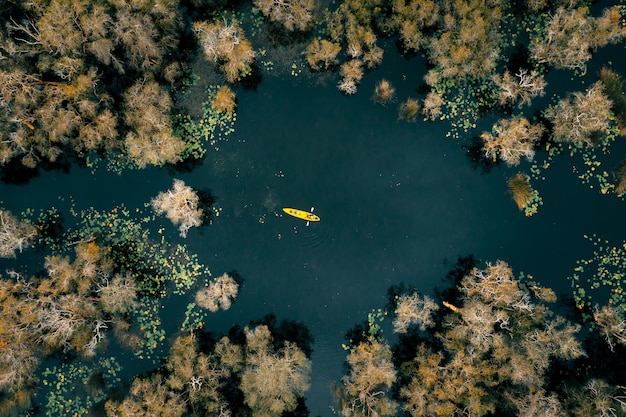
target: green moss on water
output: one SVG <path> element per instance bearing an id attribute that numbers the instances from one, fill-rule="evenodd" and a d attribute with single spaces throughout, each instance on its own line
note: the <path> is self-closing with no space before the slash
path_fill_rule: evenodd
<path id="1" fill-rule="evenodd" d="M 74 417 L 90 415 L 93 407 L 98 403 L 106 399 L 111 389 L 121 383 L 119 376 L 121 367 L 115 359 L 111 358 L 102 358 L 92 363 L 68 363 L 44 369 L 41 381 L 47 399 L 44 410 L 46 416 L 55 417 L 69 416 Z"/>
<path id="2" fill-rule="evenodd" d="M 211 103 L 220 86 L 212 85 L 207 88 L 207 98 L 203 103 L 202 108 L 203 112 L 201 117 L 196 122 L 190 115 L 181 113 L 174 115 L 174 134 L 182 138 L 186 145 L 185 149 L 180 157 L 184 160 L 189 158 L 200 159 L 205 155 L 207 147 L 213 147 L 216 151 L 219 150 L 219 142 L 227 140 L 229 135 L 234 132 L 234 126 L 237 116 L 235 111 L 227 113 L 220 113 L 211 107 Z"/>
<path id="3" fill-rule="evenodd" d="M 572 274 L 569 278 L 577 308 L 583 311 L 583 317 L 587 320 L 592 320 L 590 312 L 594 304 L 605 305 L 610 304 L 621 312 L 626 311 L 626 264 L 626 242 L 615 244 L 594 234 L 583 236 L 593 247 L 591 255 L 577 261 Z"/>
<path id="4" fill-rule="evenodd" d="M 160 316 L 160 311 L 162 307 L 161 301 L 153 298 L 143 297 L 133 311 L 133 315 L 137 323 L 139 332 L 143 340 L 142 345 L 133 353 L 140 359 L 154 359 L 158 353 L 162 354 L 163 343 L 165 339 L 165 331 L 163 328 Z"/>
<path id="5" fill-rule="evenodd" d="M 451 137 L 457 139 L 475 129 L 480 118 L 487 112 L 494 108 L 497 102 L 497 92 L 496 87 L 491 79 L 482 79 L 466 78 L 461 80 L 449 79 L 444 79 L 435 86 L 433 90 L 442 95 L 444 100 L 440 120 L 446 120 L 450 122 L 451 128 L 445 137 Z"/>

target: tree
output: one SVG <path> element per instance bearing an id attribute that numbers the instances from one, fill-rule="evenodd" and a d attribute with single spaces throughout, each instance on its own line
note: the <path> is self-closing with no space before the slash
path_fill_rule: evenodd
<path id="1" fill-rule="evenodd" d="M 7 414 L 28 408 L 36 382 L 35 373 L 41 361 L 38 351 L 38 345 L 29 324 L 32 315 L 30 305 L 25 305 L 24 301 L 17 298 L 26 288 L 25 282 L 14 279 L 19 278 L 19 274 L 15 273 L 5 277 L 0 277 L 0 403 L 0 411 Z"/>
<path id="2" fill-rule="evenodd" d="M 396 415 L 397 403 L 390 398 L 390 389 L 397 379 L 397 374 L 392 361 L 392 354 L 388 344 L 374 338 L 370 338 L 358 344 L 347 357 L 347 361 L 349 368 L 348 372 L 342 379 L 340 388 L 340 414 L 345 417 L 355 417 L 359 416 L 376 417 L 391 416 Z"/>
<path id="3" fill-rule="evenodd" d="M 513 104 L 519 102 L 518 107 L 525 105 L 530 105 L 533 98 L 545 95 L 544 90 L 547 84 L 543 75 L 534 70 L 529 73 L 527 69 L 520 68 L 513 77 L 507 69 L 502 76 L 498 74 L 492 76 L 492 79 L 499 89 L 498 96 L 501 105 Z"/>
<path id="4" fill-rule="evenodd" d="M 199 205 L 199 197 L 195 191 L 181 180 L 175 179 L 172 188 L 166 192 L 159 193 L 156 197 L 151 200 L 151 205 L 157 214 L 165 214 L 174 224 L 179 226 L 180 235 L 185 238 L 190 227 L 199 227 L 202 223 L 203 212 Z"/>
<path id="5" fill-rule="evenodd" d="M 533 197 L 533 190 L 530 183 L 530 179 L 527 174 L 519 173 L 509 179 L 507 183 L 508 189 L 519 210 L 524 210 L 531 201 Z"/>
<path id="6" fill-rule="evenodd" d="M 193 27 L 193 31 L 203 50 L 206 59 L 219 64 L 225 75 L 226 80 L 232 83 L 238 81 L 251 73 L 251 66 L 255 59 L 254 51 L 250 43 L 245 37 L 243 32 L 236 20 L 233 19 L 230 24 L 226 20 L 212 23 L 204 21 L 194 23 Z"/>
<path id="7" fill-rule="evenodd" d="M 117 274 L 111 280 L 104 278 L 104 285 L 101 284 L 97 290 L 102 308 L 104 312 L 112 314 L 125 314 L 131 312 L 137 304 L 138 288 L 136 283 L 129 273 L 125 275 Z"/>
<path id="8" fill-rule="evenodd" d="M 326 23 L 329 40 L 325 42 L 314 39 L 307 49 L 307 60 L 314 70 L 327 69 L 336 63 L 336 56 L 343 45 L 347 60 L 341 66 L 342 79 L 337 86 L 340 91 L 349 95 L 356 93 L 357 87 L 363 74 L 363 67 L 371 69 L 382 63 L 383 51 L 376 43 L 377 39 L 374 29 L 374 23 L 381 10 L 382 4 L 381 0 L 369 0 L 365 1 L 347 0 L 342 2 L 336 9 L 326 14 Z"/>
<path id="9" fill-rule="evenodd" d="M 71 151 L 80 157 L 94 154 L 118 157 L 120 150 L 132 159 L 136 157 L 138 166 L 175 162 L 181 141 L 170 134 L 169 117 L 171 106 L 161 107 L 145 115 L 146 108 L 121 107 L 126 86 L 133 86 L 147 79 L 164 79 L 170 83 L 176 82 L 177 49 L 182 22 L 178 1 L 153 3 L 141 1 L 88 2 L 83 0 L 53 0 L 45 2 L 23 2 L 4 10 L 8 36 L 0 36 L 0 53 L 4 61 L 0 74 L 0 106 L 2 110 L 0 120 L 0 165 L 19 157 L 25 166 L 33 168 L 45 161 L 56 162 L 63 152 Z M 131 132 L 119 131 L 118 120 L 127 120 Z M 147 122 L 142 126 L 141 119 L 147 116 Z M 119 78 L 114 84 L 111 77 Z"/>
<path id="10" fill-rule="evenodd" d="M 274 22 L 280 23 L 289 31 L 297 30 L 302 31 L 306 30 L 312 25 L 313 17 L 313 9 L 316 3 L 312 0 L 254 0 L 254 5 L 259 8 L 262 14 Z"/>
<path id="11" fill-rule="evenodd" d="M 626 33 L 625 29 L 620 21 L 620 6 L 614 6 L 609 9 L 605 10 L 603 15 L 597 19 L 588 15 L 589 11 L 587 7 L 583 7 L 568 9 L 564 7 L 558 7 L 556 11 L 550 14 L 550 19 L 546 24 L 541 35 L 532 39 L 530 46 L 531 57 L 538 63 L 551 65 L 557 68 L 584 70 L 587 62 L 591 57 L 591 51 L 607 44 L 620 41 Z"/>
<path id="12" fill-rule="evenodd" d="M 626 346 L 626 322 L 620 312 L 613 306 L 606 305 L 601 307 L 597 306 L 595 308 L 593 316 L 595 322 L 598 326 L 612 352 L 614 350 L 616 343 L 618 343 Z"/>
<path id="13" fill-rule="evenodd" d="M 130 417 L 143 416 L 166 417 L 179 417 L 185 415 L 186 408 L 182 399 L 174 392 L 169 390 L 166 385 L 164 378 L 161 374 L 156 374 L 150 377 L 135 379 L 130 388 L 129 396 L 121 402 L 116 402 L 112 400 L 108 400 L 105 404 L 105 410 L 108 416 Z"/>
<path id="14" fill-rule="evenodd" d="M 413 98 L 409 98 L 399 105 L 398 111 L 399 115 L 398 114 L 398 119 L 408 122 L 415 122 L 419 113 L 420 108 L 419 101 Z"/>
<path id="15" fill-rule="evenodd" d="M 424 29 L 431 28 L 439 21 L 439 5 L 435 2 L 431 0 L 424 1 L 416 0 L 394 0 L 392 3 L 392 15 L 388 22 L 390 29 L 397 32 L 403 44 L 405 51 L 411 51 L 416 52 L 426 45 L 427 39 L 423 32 Z"/>
<path id="16" fill-rule="evenodd" d="M 218 352 L 231 352 L 237 354 L 239 363 L 243 360 L 241 348 L 237 345 L 232 345 L 227 337 L 220 339 L 215 346 L 214 352 L 202 352 L 199 345 L 198 338 L 194 333 L 177 336 L 171 348 L 169 356 L 167 360 L 166 367 L 169 372 L 166 384 L 173 394 L 186 399 L 188 407 L 196 413 L 206 412 L 211 415 L 229 411 L 229 405 L 222 395 L 221 391 L 234 368 L 221 360 L 221 356 Z M 239 348 L 233 351 L 232 346 Z"/>
<path id="17" fill-rule="evenodd" d="M 211 106 L 217 113 L 221 113 L 232 114 L 236 106 L 235 94 L 228 86 L 224 85 L 219 88 L 215 94 L 211 102 Z"/>
<path id="18" fill-rule="evenodd" d="M 612 103 L 603 90 L 602 84 L 598 81 L 590 86 L 585 92 L 575 92 L 568 97 L 551 106 L 545 110 L 544 115 L 552 124 L 552 137 L 558 142 L 572 143 L 578 146 L 587 145 L 592 146 L 594 142 L 594 134 L 603 132 L 608 126 L 611 115 L 611 109 Z"/>
<path id="19" fill-rule="evenodd" d="M 534 148 L 538 143 L 544 131 L 543 126 L 531 124 L 525 117 L 515 117 L 510 119 L 503 119 L 498 121 L 492 128 L 492 133 L 482 133 L 480 138 L 484 141 L 483 148 L 485 156 L 495 161 L 498 156 L 510 166 L 514 166 L 519 165 L 521 158 L 525 157 L 528 161 L 532 161 L 535 153 Z"/>
<path id="20" fill-rule="evenodd" d="M 215 313 L 220 307 L 224 310 L 228 310 L 230 307 L 232 302 L 237 296 L 239 286 L 236 281 L 227 274 L 225 272 L 223 275 L 217 278 L 206 287 L 197 292 L 195 298 L 196 302 L 199 306 L 207 309 Z"/>
<path id="21" fill-rule="evenodd" d="M 529 395 L 524 397 L 506 396 L 516 409 L 518 417 L 534 417 L 543 416 L 550 417 L 565 416 L 566 414 L 563 406 L 559 400 L 558 396 L 554 393 L 547 394 L 544 390 L 537 390 Z"/>
<path id="22" fill-rule="evenodd" d="M 293 411 L 297 405 L 297 398 L 302 396 L 309 386 L 310 361 L 301 349 L 293 342 L 285 341 L 283 347 L 277 352 L 273 351 L 271 334 L 267 325 L 260 325 L 253 328 L 246 328 L 245 333 L 247 342 L 246 351 L 246 365 L 242 372 L 240 389 L 244 394 L 244 401 L 251 408 L 253 417 L 264 417 L 279 416 L 284 412 Z"/>
<path id="23" fill-rule="evenodd" d="M 440 16 L 443 16 L 443 22 L 433 37 L 428 40 L 427 47 L 429 60 L 435 65 L 442 78 L 449 79 L 457 77 L 463 78 L 472 77 L 478 79 L 489 77 L 495 69 L 500 54 L 501 34 L 499 29 L 503 16 L 504 5 L 502 1 L 482 1 L 476 0 L 464 1 L 458 0 L 441 4 Z"/>
<path id="24" fill-rule="evenodd" d="M 623 82 L 619 74 L 605 67 L 602 67 L 599 77 L 605 93 L 612 103 L 612 109 L 615 114 L 620 130 L 620 135 L 626 136 L 626 96 L 624 92 Z"/>
<path id="25" fill-rule="evenodd" d="M 358 84 L 359 84 L 364 74 L 363 65 L 363 61 L 359 59 L 350 59 L 342 64 L 340 68 L 340 74 L 342 78 L 338 85 L 339 90 L 348 95 L 352 95 L 356 93 Z"/>
<path id="26" fill-rule="evenodd" d="M 382 105 L 386 105 L 387 104 L 394 100 L 395 96 L 395 89 L 387 79 L 382 79 L 376 84 L 374 94 L 372 98 L 374 101 Z"/>
<path id="27" fill-rule="evenodd" d="M 422 111 L 427 118 L 431 120 L 436 120 L 441 115 L 443 102 L 443 97 L 441 94 L 434 91 L 430 91 L 425 98 L 423 102 Z"/>
<path id="28" fill-rule="evenodd" d="M 416 324 L 422 330 L 426 330 L 427 327 L 431 327 L 435 324 L 432 315 L 440 307 L 428 296 L 421 297 L 416 291 L 411 294 L 400 295 L 396 300 L 397 305 L 395 311 L 395 318 L 393 322 L 394 332 L 399 333 L 406 333 L 411 325 Z"/>
<path id="29" fill-rule="evenodd" d="M 26 221 L 21 221 L 16 218 L 7 210 L 0 209 L 0 257 L 9 258 L 15 258 L 17 250 L 21 253 L 24 248 L 28 246 L 30 240 L 37 234 L 37 230 L 33 225 Z"/>
<path id="30" fill-rule="evenodd" d="M 307 47 L 305 52 L 307 61 L 312 69 L 316 71 L 326 70 L 329 69 L 338 63 L 337 56 L 341 50 L 341 46 L 337 43 L 334 43 L 324 39 L 320 41 L 315 37 Z"/>
<path id="31" fill-rule="evenodd" d="M 543 392 L 547 370 L 553 359 L 571 360 L 581 357 L 584 353 L 576 336 L 580 326 L 570 324 L 563 318 L 552 314 L 546 304 L 555 300 L 554 292 L 533 282 L 521 282 L 514 278 L 512 271 L 505 262 L 499 261 L 483 269 L 475 268 L 465 275 L 457 287 L 461 294 L 456 302 L 442 302 L 451 312 L 436 323 L 442 329 L 434 335 L 436 342 L 422 341 L 416 346 L 414 359 L 401 365 L 408 382 L 399 391 L 404 401 L 403 409 L 412 416 L 446 416 L 469 415 L 478 416 L 491 415 L 507 403 L 524 412 L 533 409 L 554 410 L 554 394 Z"/>
<path id="32" fill-rule="evenodd" d="M 568 389 L 567 405 L 569 406 L 570 415 L 577 417 L 595 416 L 602 417 L 616 417 L 626 414 L 626 394 L 624 386 L 615 386 L 610 384 L 604 380 L 597 378 L 592 378 L 586 382 L 583 386 Z"/>
<path id="33" fill-rule="evenodd" d="M 531 40 L 530 49 L 532 57 L 537 63 L 544 63 L 552 65 L 558 68 L 577 69 L 581 70 L 585 68 L 586 63 L 591 57 L 591 50 L 592 26 L 588 14 L 588 9 L 585 7 L 568 10 L 560 6 L 551 16 L 545 27 L 542 35 Z"/>
<path id="34" fill-rule="evenodd" d="M 150 164 L 159 166 L 168 163 L 175 163 L 181 160 L 180 155 L 184 151 L 185 144 L 181 138 L 173 135 L 172 121 L 169 115 L 172 105 L 171 98 L 164 88 L 154 81 L 141 81 L 137 82 L 124 93 L 125 118 L 126 125 L 132 129 L 126 136 L 124 142 L 127 154 L 134 163 L 142 168 Z"/>
<path id="35" fill-rule="evenodd" d="M 105 324 L 106 320 L 97 298 L 91 296 L 107 278 L 113 266 L 107 251 L 92 241 L 79 243 L 74 247 L 75 257 L 72 263 L 68 257 L 56 256 L 46 257 L 45 266 L 47 276 L 36 281 L 30 292 L 25 296 L 32 311 L 31 328 L 49 350 L 73 348 L 89 357 L 95 355 L 95 351 L 99 343 L 104 337 Z"/>

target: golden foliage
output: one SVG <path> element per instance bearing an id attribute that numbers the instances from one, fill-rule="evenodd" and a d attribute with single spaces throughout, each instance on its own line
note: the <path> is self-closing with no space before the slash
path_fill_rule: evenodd
<path id="1" fill-rule="evenodd" d="M 130 388 L 130 396 L 121 402 L 116 402 L 112 400 L 108 400 L 105 404 L 105 408 L 107 415 L 112 416 L 126 417 L 143 416 L 147 415 L 157 417 L 180 417 L 184 415 L 186 410 L 185 404 L 180 397 L 168 389 L 163 378 L 159 373 L 151 377 L 139 378 L 134 380 Z"/>
<path id="2" fill-rule="evenodd" d="M 508 188 L 511 195 L 516 204 L 520 210 L 524 210 L 526 206 L 531 200 L 533 195 L 533 191 L 528 176 L 521 173 L 519 173 L 514 176 L 508 180 Z"/>
<path id="3" fill-rule="evenodd" d="M 626 345 L 626 322 L 624 319 L 622 314 L 613 306 L 606 305 L 601 307 L 596 306 L 593 315 L 594 320 L 599 327 L 609 346 L 612 352 L 614 350 L 616 343 Z"/>
<path id="4" fill-rule="evenodd" d="M 500 24 L 503 17 L 503 2 L 498 0 L 490 1 L 471 0 L 469 1 L 454 1 L 442 3 L 440 14 L 443 18 L 443 27 L 428 42 L 429 59 L 437 65 L 437 69 L 443 78 L 466 77 L 484 78 L 490 75 L 493 71 L 500 53 Z"/>
<path id="5" fill-rule="evenodd" d="M 341 46 L 337 43 L 334 43 L 324 39 L 320 41 L 315 37 L 307 47 L 305 52 L 307 61 L 312 69 L 316 71 L 326 70 L 337 64 L 338 62 L 337 56 L 341 50 Z"/>
<path id="6" fill-rule="evenodd" d="M 406 98 L 408 99 L 399 105 L 398 112 L 398 119 L 408 122 L 415 122 L 419 113 L 420 108 L 418 100 L 413 98 Z"/>
<path id="7" fill-rule="evenodd" d="M 475 268 L 462 279 L 458 288 L 461 294 L 455 305 L 446 303 L 452 310 L 440 323 L 442 330 L 434 336 L 439 340 L 436 344 L 419 343 L 413 360 L 401 365 L 409 382 L 400 389 L 400 395 L 404 400 L 403 409 L 412 416 L 427 416 L 488 415 L 494 413 L 497 404 L 504 406 L 506 402 L 520 410 L 526 410 L 534 406 L 547 410 L 560 408 L 553 397 L 542 392 L 545 374 L 553 358 L 573 359 L 585 355 L 576 336 L 580 326 L 570 324 L 562 317 L 552 315 L 542 302 L 554 299 L 552 290 L 546 291 L 536 283 L 522 284 L 514 276 L 510 267 L 505 262 L 499 261 L 483 269 Z M 440 342 L 443 349 L 434 350 Z M 515 390 L 509 389 L 514 384 Z"/>
<path id="8" fill-rule="evenodd" d="M 284 412 L 293 411 L 297 405 L 297 398 L 303 395 L 309 386 L 309 376 L 311 368 L 310 360 L 306 356 L 294 343 L 285 341 L 284 346 L 277 352 L 273 351 L 269 329 L 264 325 L 260 325 L 252 329 L 245 327 L 247 342 L 246 365 L 242 372 L 240 389 L 244 394 L 244 401 L 251 408 L 253 417 L 278 417 Z"/>
<path id="9" fill-rule="evenodd" d="M 313 9 L 315 5 L 314 0 L 283 0 L 279 1 L 273 0 L 254 0 L 254 4 L 261 12 L 265 16 L 269 17 L 271 21 L 280 23 L 289 31 L 297 30 L 302 31 L 306 30 L 312 25 L 313 19 Z"/>
<path id="10" fill-rule="evenodd" d="M 347 357 L 350 372 L 342 378 L 340 411 L 341 415 L 346 417 L 369 416 L 392 416 L 396 414 L 397 403 L 390 398 L 389 392 L 391 387 L 397 379 L 397 374 L 392 361 L 392 354 L 388 345 L 372 338 L 357 345 Z"/>
<path id="11" fill-rule="evenodd" d="M 405 50 L 416 51 L 420 50 L 426 43 L 426 37 L 423 33 L 424 30 L 433 26 L 439 21 L 439 5 L 435 2 L 431 0 L 394 0 L 392 3 L 392 15 L 387 24 L 390 30 L 396 31 L 399 35 L 403 43 Z"/>
<path id="12" fill-rule="evenodd" d="M 434 91 L 430 91 L 425 98 L 423 102 L 422 108 L 422 112 L 427 118 L 431 120 L 435 120 L 440 117 L 441 113 L 442 113 L 443 97 L 441 94 Z"/>
<path id="13" fill-rule="evenodd" d="M 99 78 L 113 70 L 127 77 L 120 85 L 133 84 L 133 77 L 150 79 L 153 73 L 162 73 L 175 57 L 174 51 L 182 24 L 178 2 L 158 3 L 117 1 L 106 5 L 80 0 L 53 0 L 45 2 L 22 2 L 13 9 L 14 16 L 7 16 L 8 37 L 3 37 L 0 46 L 6 59 L 0 75 L 0 100 L 3 110 L 1 119 L 0 165 L 18 157 L 26 167 L 34 168 L 42 161 L 56 162 L 64 150 L 72 150 L 81 157 L 92 151 L 120 151 L 123 140 L 140 167 L 150 163 L 175 162 L 176 156 L 162 157 L 165 152 L 178 153 L 176 141 L 162 129 L 144 127 L 126 137 L 119 137 L 117 130 L 118 115 L 120 92 L 108 93 Z M 161 114 L 152 114 L 148 123 L 153 127 L 168 120 L 169 109 L 161 109 Z M 150 158 L 143 158 L 144 149 L 152 144 Z M 135 109 L 123 108 L 123 112 L 133 113 Z M 29 16 L 19 20 L 16 16 Z"/>
<path id="14" fill-rule="evenodd" d="M 232 114 L 236 106 L 235 94 L 228 86 L 224 85 L 219 88 L 213 98 L 210 105 L 215 111 L 219 113 L 223 113 Z"/>
<path id="15" fill-rule="evenodd" d="M 244 34 L 237 21 L 233 19 L 229 24 L 226 20 L 220 22 L 210 23 L 205 21 L 195 22 L 193 26 L 193 31 L 203 49 L 206 59 L 214 62 L 219 63 L 227 81 L 233 83 L 250 74 L 251 70 L 250 66 L 253 62 L 255 57 L 254 51 L 249 41 L 245 38 Z"/>
<path id="16" fill-rule="evenodd" d="M 111 314 L 122 314 L 129 313 L 137 304 L 138 287 L 136 283 L 129 274 L 125 275 L 117 274 L 110 280 L 105 280 L 105 284 L 98 289 L 99 296 L 99 300 L 102 306 L 102 310 Z"/>
<path id="17" fill-rule="evenodd" d="M 552 65 L 557 68 L 563 68 L 584 70 L 587 62 L 591 57 L 591 51 L 611 43 L 619 42 L 626 34 L 626 29 L 623 24 L 620 10 L 621 6 L 616 5 L 604 10 L 603 15 L 597 18 L 590 16 L 588 7 L 571 8 L 559 7 L 556 11 L 550 14 L 550 19 L 544 28 L 541 36 L 533 38 L 530 48 L 533 59 L 537 62 Z"/>
<path id="18" fill-rule="evenodd" d="M 382 105 L 386 105 L 395 99 L 395 89 L 387 79 L 382 79 L 376 84 L 374 94 L 372 98 L 374 101 Z"/>
<path id="19" fill-rule="evenodd" d="M 169 116 L 172 106 L 172 101 L 167 91 L 155 81 L 142 81 L 137 82 L 124 93 L 125 121 L 126 125 L 132 129 L 126 136 L 124 143 L 128 157 L 138 166 L 142 168 L 148 165 L 162 165 L 166 163 L 175 163 L 180 161 L 180 155 L 186 145 L 181 138 L 173 135 L 172 121 Z"/>

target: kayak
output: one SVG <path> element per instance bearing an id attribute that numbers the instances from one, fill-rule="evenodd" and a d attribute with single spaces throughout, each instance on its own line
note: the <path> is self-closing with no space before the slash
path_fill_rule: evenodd
<path id="1" fill-rule="evenodd" d="M 321 220 L 320 217 L 310 212 L 302 210 L 291 208 L 283 208 L 283 211 L 288 214 L 294 217 L 307 221 L 313 222 L 317 222 Z"/>

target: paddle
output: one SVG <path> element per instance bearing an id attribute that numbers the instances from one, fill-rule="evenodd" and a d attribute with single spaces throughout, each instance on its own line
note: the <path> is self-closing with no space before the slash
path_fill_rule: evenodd
<path id="1" fill-rule="evenodd" d="M 314 209 L 314 207 L 311 207 L 310 212 L 313 213 Z M 310 223 L 307 219 L 306 226 L 308 227 Z"/>

